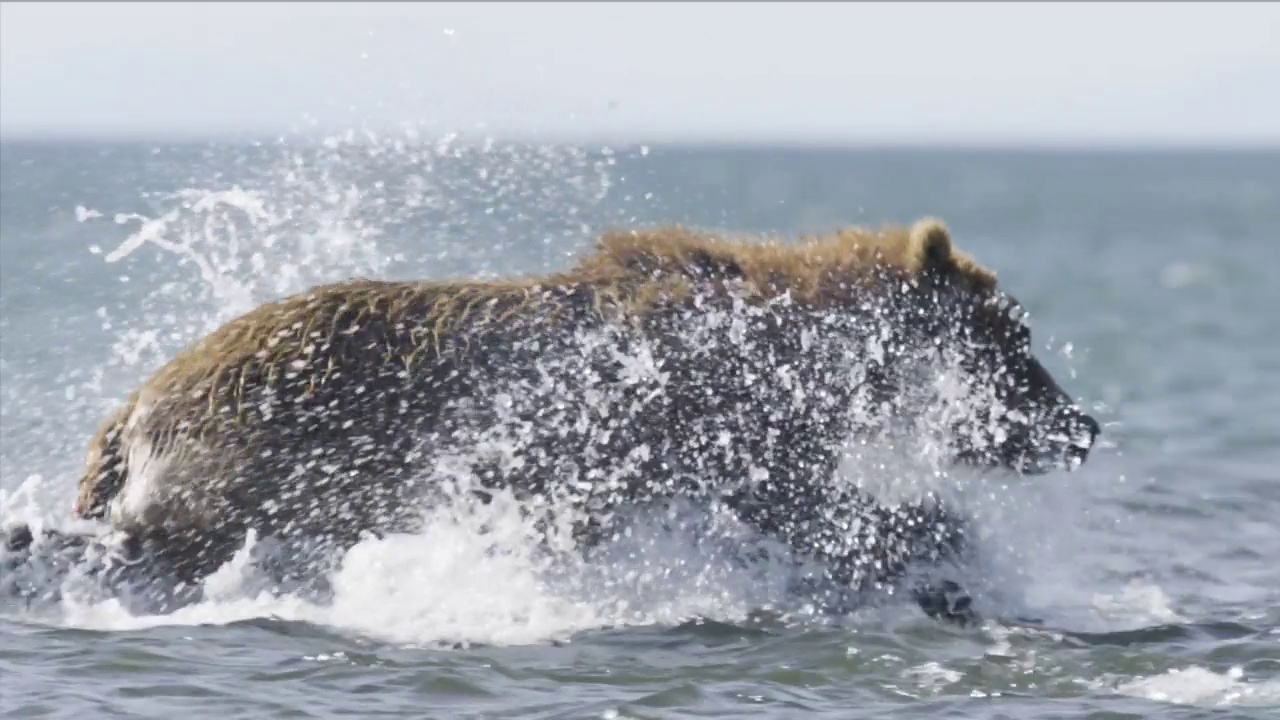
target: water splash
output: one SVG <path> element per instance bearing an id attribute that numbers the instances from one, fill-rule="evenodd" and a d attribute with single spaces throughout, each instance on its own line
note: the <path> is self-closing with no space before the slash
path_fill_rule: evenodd
<path id="1" fill-rule="evenodd" d="M 608 171 L 614 160 L 580 147 L 515 145 L 454 135 L 429 139 L 407 126 L 395 134 L 349 132 L 314 143 L 289 139 L 249 148 L 215 148 L 188 168 L 195 176 L 190 187 L 143 194 L 155 212 L 119 212 L 76 205 L 75 220 L 93 226 L 112 222 L 129 233 L 113 247 L 90 246 L 89 251 L 124 269 L 121 281 L 150 288 L 135 306 L 97 309 L 102 328 L 112 337 L 112 354 L 66 380 L 66 413 L 81 416 L 90 427 L 128 391 L 182 347 L 256 305 L 315 285 L 357 277 L 480 275 L 510 272 L 503 264 L 549 266 L 604 218 L 598 206 L 613 184 Z M 34 463 L 26 480 L 0 487 L 0 521 L 71 530 L 87 528 L 68 516 L 79 459 L 46 467 Z M 170 620 L 177 623 L 259 615 L 279 607 L 244 598 L 230 603 L 223 597 L 183 611 Z M 113 601 L 77 607 L 74 593 L 67 594 L 67 621 L 93 623 L 95 616 L 128 628 Z M 66 444 L 74 455 L 81 455 L 84 438 L 37 436 L 30 443 L 50 448 L 44 456 L 67 457 L 53 448 Z M 6 383 L 6 410 L 38 406 L 38 399 L 24 400 L 22 377 Z M 20 471 L 14 462 L 6 462 L 6 477 Z"/>
<path id="2" fill-rule="evenodd" d="M 457 273 L 480 275 L 535 271 L 562 264 L 563 248 L 588 235 L 600 215 L 595 207 L 610 191 L 612 156 L 597 158 L 578 148 L 467 144 L 454 137 L 429 142 L 408 131 L 399 137 L 346 134 L 313 146 L 280 145 L 258 148 L 265 158 L 249 156 L 237 177 L 217 176 L 198 186 L 150 196 L 157 213 L 115 213 L 111 218 L 130 235 L 109 251 L 96 250 L 108 264 L 129 268 L 128 278 L 155 288 L 127 313 L 100 308 L 98 316 L 115 337 L 113 356 L 72 390 L 94 417 L 184 345 L 264 301 L 350 276 L 434 276 Z M 217 623 L 269 616 L 319 623 L 400 642 L 522 643 L 562 637 L 592 626 L 677 622 L 694 614 L 740 620 L 753 608 L 785 605 L 785 572 L 767 563 L 745 564 L 725 548 L 761 541 L 730 532 L 710 547 L 689 519 L 634 526 L 586 560 L 544 555 L 526 517 L 499 515 L 435 517 L 423 533 L 364 541 L 348 552 L 332 579 L 334 598 L 326 605 L 260 591 L 248 566 L 249 546 L 207 584 L 208 600 L 165 616 L 135 615 L 116 600 L 81 600 L 67 592 L 60 621 L 71 626 L 125 629 L 162 624 Z M 944 447 L 929 444 L 905 462 L 902 446 L 863 446 L 850 452 L 844 468 L 849 481 L 903 499 L 953 484 L 939 466 Z M 507 403 L 476 445 L 477 452 L 511 456 L 510 448 L 530 440 L 508 435 L 517 419 Z M 663 371 L 643 343 L 622 357 L 623 380 L 636 387 L 663 382 Z M 0 518 L 63 515 L 66 504 L 19 499 L 0 497 Z M 945 373 L 932 391 L 953 408 L 993 402 Z M 738 312 L 707 315 L 707 329 L 744 342 L 747 316 Z M 885 339 L 868 338 L 865 348 L 812 348 L 830 355 L 856 355 L 882 347 Z M 574 386 L 554 385 L 521 396 L 526 403 L 576 391 Z M 74 478 L 51 475 L 33 478 L 31 486 L 73 488 Z M 77 207 L 80 222 L 102 222 L 103 212 Z M 616 351 L 613 345 L 586 340 L 586 352 Z M 955 418 L 942 414 L 923 421 L 942 428 Z M 855 386 L 860 367 L 843 367 Z"/>
<path id="3" fill-rule="evenodd" d="M 1280 705 L 1280 682 L 1247 679 L 1242 668 L 1233 667 L 1222 673 L 1196 666 L 1174 670 L 1161 674 L 1143 677 L 1117 683 L 1113 689 L 1120 694 L 1169 704 L 1209 707 L 1259 707 Z"/>
<path id="4" fill-rule="evenodd" d="M 127 269 L 121 281 L 151 287 L 135 307 L 97 309 L 103 329 L 112 336 L 112 353 L 67 390 L 79 401 L 70 409 L 94 424 L 122 395 L 180 348 L 260 303 L 320 284 L 355 277 L 436 277 L 449 274 L 492 275 L 556 266 L 605 218 L 598 206 L 612 188 L 613 153 L 598 155 L 577 147 L 473 143 L 456 136 L 427 140 L 408 128 L 398 136 L 346 133 L 315 144 L 282 143 L 248 149 L 192 187 L 146 194 L 156 212 L 119 212 L 76 206 L 75 220 L 88 224 L 112 223 L 129 233 L 111 248 L 91 247 L 107 264 Z M 423 534 L 365 541 L 351 550 L 331 579 L 334 597 L 324 605 L 265 591 L 251 566 L 252 543 L 205 583 L 206 600 L 165 615 L 140 614 L 120 600 L 85 591 L 77 577 L 54 578 L 61 600 L 45 620 L 72 627 L 124 630 L 166 625 L 215 624 L 269 616 L 323 624 L 404 642 L 531 642 L 569 635 L 577 629 L 627 623 L 676 622 L 692 614 L 745 612 L 746 589 L 759 590 L 758 570 L 747 584 L 724 579 L 736 573 L 714 558 L 642 554 L 636 545 L 689 540 L 633 526 L 622 544 L 599 550 L 612 560 L 595 564 L 541 556 L 526 517 L 457 515 L 436 518 Z M 0 520 L 64 530 L 88 530 L 95 524 L 67 517 L 74 474 L 35 474 L 0 497 Z M 635 372 L 643 374 L 653 359 L 636 358 Z M 624 555 L 633 561 L 611 572 Z"/>
<path id="5" fill-rule="evenodd" d="M 611 219 L 601 202 L 612 186 L 609 158 L 582 147 L 516 145 L 454 136 L 427 138 L 408 125 L 396 134 L 346 133 L 317 142 L 290 138 L 253 146 L 211 147 L 202 153 L 182 148 L 152 155 L 146 168 L 161 189 L 139 188 L 140 202 L 151 210 L 75 207 L 75 219 L 100 236 L 87 250 L 107 261 L 102 276 L 84 278 L 89 285 L 118 276 L 121 301 L 94 308 L 96 319 L 111 352 L 103 358 L 82 358 L 50 386 L 46 367 L 33 363 L 27 371 L 2 359 L 6 423 L 4 486 L 9 488 L 27 473 L 45 476 L 42 505 L 58 516 L 69 504 L 87 433 L 134 387 L 181 348 L 255 305 L 317 285 L 357 277 L 426 277 L 505 274 L 518 268 L 555 266 L 599 225 Z M 45 426 L 19 443 L 17 436 L 36 421 Z M 75 427 L 79 437 L 57 431 Z"/>
<path id="6" fill-rule="evenodd" d="M 787 595 L 779 567 L 749 566 L 730 558 L 740 552 L 741 530 L 704 531 L 716 523 L 698 522 L 698 510 L 688 507 L 674 511 L 682 517 L 673 530 L 670 514 L 640 516 L 615 540 L 600 547 L 592 557 L 548 551 L 528 518 L 512 498 L 484 506 L 458 504 L 432 511 L 424 533 L 394 535 L 360 543 L 345 554 L 341 567 L 330 578 L 333 596 L 321 604 L 298 595 L 267 590 L 252 564 L 254 540 L 204 583 L 204 600 L 165 614 L 139 613 L 117 600 L 75 593 L 74 580 L 63 581 L 67 594 L 45 621 L 64 627 L 119 631 L 171 626 L 227 624 L 261 618 L 317 624 L 360 637 L 410 646 L 507 645 L 571 640 L 578 631 L 631 625 L 675 625 L 691 617 L 708 616 L 741 623 L 761 607 L 785 606 Z M 720 541 L 720 551 L 696 551 L 710 538 Z M 792 607 L 793 617 L 806 612 Z"/>

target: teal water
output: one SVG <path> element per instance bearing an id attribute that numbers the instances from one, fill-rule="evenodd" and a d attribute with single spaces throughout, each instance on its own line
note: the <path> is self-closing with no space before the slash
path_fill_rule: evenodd
<path id="1" fill-rule="evenodd" d="M 214 599 L 167 617 L 134 616 L 110 602 L 75 600 L 34 608 L 0 596 L 0 715 L 7 717 L 326 717 L 336 715 L 454 718 L 916 717 L 1105 718 L 1274 717 L 1280 703 L 1280 366 L 1280 241 L 1280 152 L 1049 153 L 973 151 L 491 146 L 352 136 L 316 146 L 11 144 L 0 147 L 0 517 L 65 526 L 85 442 L 103 413 L 184 343 L 260 301 L 319 282 L 353 276 L 412 277 L 509 274 L 564 267 L 596 231 L 613 224 L 667 222 L 787 234 L 935 215 L 1028 306 L 1041 355 L 1068 388 L 1106 422 L 1106 444 L 1080 472 L 1027 479 L 992 473 L 966 480 L 991 557 L 968 582 L 991 589 L 988 608 L 1044 618 L 1045 630 L 989 623 L 969 630 L 942 626 L 892 602 L 834 618 L 762 610 L 769 571 L 726 572 L 679 531 L 641 532 L 634 547 L 564 585 L 542 576 L 517 542 L 494 558 L 463 524 L 355 549 L 340 574 L 333 606 L 252 595 L 225 576 Z"/>

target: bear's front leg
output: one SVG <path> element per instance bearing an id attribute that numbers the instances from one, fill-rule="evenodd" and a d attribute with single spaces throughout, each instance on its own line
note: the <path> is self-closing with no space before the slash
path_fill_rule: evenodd
<path id="1" fill-rule="evenodd" d="M 725 498 L 728 505 L 743 521 L 823 564 L 828 579 L 855 592 L 900 585 L 905 581 L 914 600 L 932 617 L 966 623 L 974 617 L 968 599 L 954 582 L 907 580 L 914 570 L 931 570 L 940 565 L 957 560 L 965 551 L 964 524 L 937 501 L 907 503 L 894 507 L 881 505 L 854 489 L 836 487 L 834 483 L 800 482 L 792 478 L 764 482 Z"/>
<path id="2" fill-rule="evenodd" d="M 927 615 L 936 619 L 944 620 L 965 626 L 977 623 L 980 619 L 972 607 L 972 598 L 955 582 L 948 580 L 932 582 L 915 585 L 911 590 L 912 597 Z"/>

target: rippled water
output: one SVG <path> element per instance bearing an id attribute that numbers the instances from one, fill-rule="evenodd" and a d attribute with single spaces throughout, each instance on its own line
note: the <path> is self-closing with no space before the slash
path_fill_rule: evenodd
<path id="1" fill-rule="evenodd" d="M 416 717 L 936 717 L 1272 717 L 1280 705 L 1280 449 L 1280 313 L 1274 269 L 1280 261 L 1280 153 L 1052 154 L 973 152 L 484 147 L 352 135 L 318 146 L 3 145 L 0 163 L 0 517 L 64 527 L 86 439 L 104 412 L 184 343 L 259 302 L 314 283 L 356 275 L 407 277 L 516 273 L 563 267 L 595 231 L 611 223 L 663 221 L 788 233 L 937 215 L 1030 309 L 1040 353 L 1068 387 L 1107 422 L 1107 443 L 1080 472 L 1025 480 L 996 473 L 964 480 L 987 552 L 967 580 L 992 615 L 1041 617 L 1038 629 L 994 622 L 969 630 L 940 625 L 893 601 L 832 618 L 778 593 L 772 568 L 728 565 L 696 526 L 666 528 L 640 519 L 631 537 L 572 567 L 546 568 L 516 523 L 492 517 L 436 522 L 425 535 L 364 543 L 347 557 L 331 604 L 258 596 L 235 562 L 212 581 L 213 598 L 168 616 L 134 616 L 115 603 L 76 599 L 30 607 L 0 596 L 0 701 L 5 717 L 402 715 Z M 481 542 L 480 521 L 502 530 Z"/>

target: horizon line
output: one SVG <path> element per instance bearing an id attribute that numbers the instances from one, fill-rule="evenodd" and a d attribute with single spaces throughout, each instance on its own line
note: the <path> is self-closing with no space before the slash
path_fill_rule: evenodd
<path id="1" fill-rule="evenodd" d="M 863 151 L 878 150 L 1060 152 L 1171 152 L 1213 152 L 1280 151 L 1280 138 L 1221 139 L 1131 138 L 1127 137 L 1077 138 L 1021 138 L 1004 140 L 984 137 L 949 137 L 930 139 L 888 136 L 857 138 L 811 137 L 703 137 L 699 136 L 636 138 L 582 134 L 576 135 L 488 132 L 472 130 L 446 130 L 431 132 L 418 131 L 419 142 L 438 141 L 447 138 L 464 143 L 489 141 L 503 143 L 611 148 L 720 149 L 767 150 Z M 353 129 L 330 132 L 213 131 L 209 132 L 42 132 L 20 131 L 0 132 L 0 144 L 11 145 L 89 144 L 110 145 L 169 145 L 178 146 L 232 144 L 313 144 L 354 132 L 357 145 L 371 135 L 375 138 L 393 137 L 404 129 Z"/>

